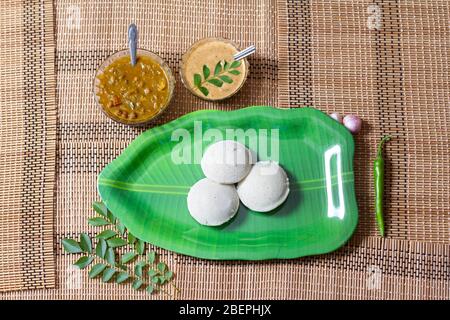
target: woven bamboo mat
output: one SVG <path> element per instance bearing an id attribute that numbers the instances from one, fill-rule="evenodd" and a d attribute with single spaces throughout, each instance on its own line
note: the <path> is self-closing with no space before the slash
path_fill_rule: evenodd
<path id="1" fill-rule="evenodd" d="M 39 1 L 29 1 L 5 0 L 0 3 L 0 124 L 0 202 L 1 206 L 0 223 L 0 291 L 17 289 L 49 288 L 55 285 L 55 275 L 53 245 L 53 215 L 56 142 L 56 115 L 55 92 L 53 12 L 52 4 Z"/>
<path id="2" fill-rule="evenodd" d="M 312 105 L 322 110 L 358 114 L 365 120 L 364 129 L 356 138 L 355 173 L 360 220 L 356 234 L 342 249 L 327 255 L 282 261 L 246 262 L 201 260 L 161 250 L 163 257 L 177 274 L 176 282 L 183 292 L 176 298 L 269 299 L 323 298 L 340 299 L 449 298 L 450 262 L 450 190 L 449 185 L 450 97 L 449 93 L 450 5 L 444 0 L 408 1 L 302 1 L 286 0 L 246 1 L 211 1 L 206 8 L 201 1 L 84 1 L 56 1 L 56 66 L 58 97 L 58 164 L 54 243 L 56 257 L 57 289 L 14 292 L 0 295 L 6 298 L 49 299 L 99 299 L 168 298 L 137 293 L 127 287 L 87 280 L 85 272 L 70 268 L 74 258 L 63 253 L 59 244 L 62 238 L 87 230 L 86 217 L 91 215 L 90 204 L 96 197 L 96 175 L 142 130 L 121 126 L 106 119 L 93 104 L 90 84 L 96 68 L 105 57 L 126 45 L 126 26 L 133 21 L 139 26 L 141 47 L 156 51 L 167 60 L 176 73 L 181 53 L 196 39 L 207 36 L 221 36 L 232 39 L 242 46 L 253 43 L 258 47 L 258 54 L 250 59 L 251 75 L 243 91 L 231 100 L 218 104 L 207 103 L 192 97 L 178 82 L 175 100 L 159 123 L 165 122 L 193 110 L 207 108 L 231 109 L 253 104 L 292 106 Z M 387 164 L 386 209 L 387 239 L 377 237 L 373 212 L 372 161 L 378 139 L 385 133 L 395 134 L 395 139 L 387 145 Z"/>

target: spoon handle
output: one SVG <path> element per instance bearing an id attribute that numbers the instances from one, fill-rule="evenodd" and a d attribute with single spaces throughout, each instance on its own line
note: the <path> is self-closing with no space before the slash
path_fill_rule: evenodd
<path id="1" fill-rule="evenodd" d="M 242 59 L 256 52 L 256 47 L 253 45 L 237 53 L 233 56 L 234 60 L 237 61 Z"/>
<path id="2" fill-rule="evenodd" d="M 137 36 L 138 34 L 137 27 L 134 23 L 129 25 L 128 30 L 128 42 L 130 53 L 132 67 L 136 64 L 137 56 Z"/>

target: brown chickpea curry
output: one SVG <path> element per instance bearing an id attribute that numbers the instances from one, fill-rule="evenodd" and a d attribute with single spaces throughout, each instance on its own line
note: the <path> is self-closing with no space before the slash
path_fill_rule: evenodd
<path id="1" fill-rule="evenodd" d="M 131 65 L 129 56 L 123 56 L 115 60 L 105 68 L 103 72 L 97 76 L 98 81 L 96 94 L 100 103 L 105 111 L 114 118 L 127 123 L 139 123 L 150 119 L 157 115 L 168 103 L 169 95 L 169 86 L 167 77 L 161 66 L 151 58 L 147 56 L 138 56 L 136 66 Z"/>

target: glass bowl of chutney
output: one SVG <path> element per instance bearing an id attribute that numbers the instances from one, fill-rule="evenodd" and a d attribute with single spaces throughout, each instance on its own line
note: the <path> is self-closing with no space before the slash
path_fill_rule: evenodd
<path id="1" fill-rule="evenodd" d="M 249 64 L 246 58 L 235 62 L 233 56 L 240 51 L 237 45 L 232 41 L 222 38 L 214 37 L 216 38 L 205 38 L 196 42 L 183 54 L 180 66 L 180 74 L 181 80 L 185 87 L 194 95 L 202 99 L 210 101 L 218 101 L 230 98 L 238 92 L 243 86 L 247 79 L 249 71 Z"/>

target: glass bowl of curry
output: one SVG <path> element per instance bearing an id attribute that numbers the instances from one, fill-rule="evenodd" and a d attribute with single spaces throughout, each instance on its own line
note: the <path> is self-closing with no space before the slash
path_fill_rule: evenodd
<path id="1" fill-rule="evenodd" d="M 168 106 L 172 98 L 175 85 L 175 80 L 170 68 L 161 57 L 150 51 L 141 49 L 137 49 L 137 61 L 135 66 L 131 65 L 128 48 L 115 53 L 107 58 L 97 70 L 94 80 L 94 95 L 95 99 L 105 114 L 112 119 L 120 123 L 131 125 L 141 125 L 149 122 L 161 114 Z"/>

